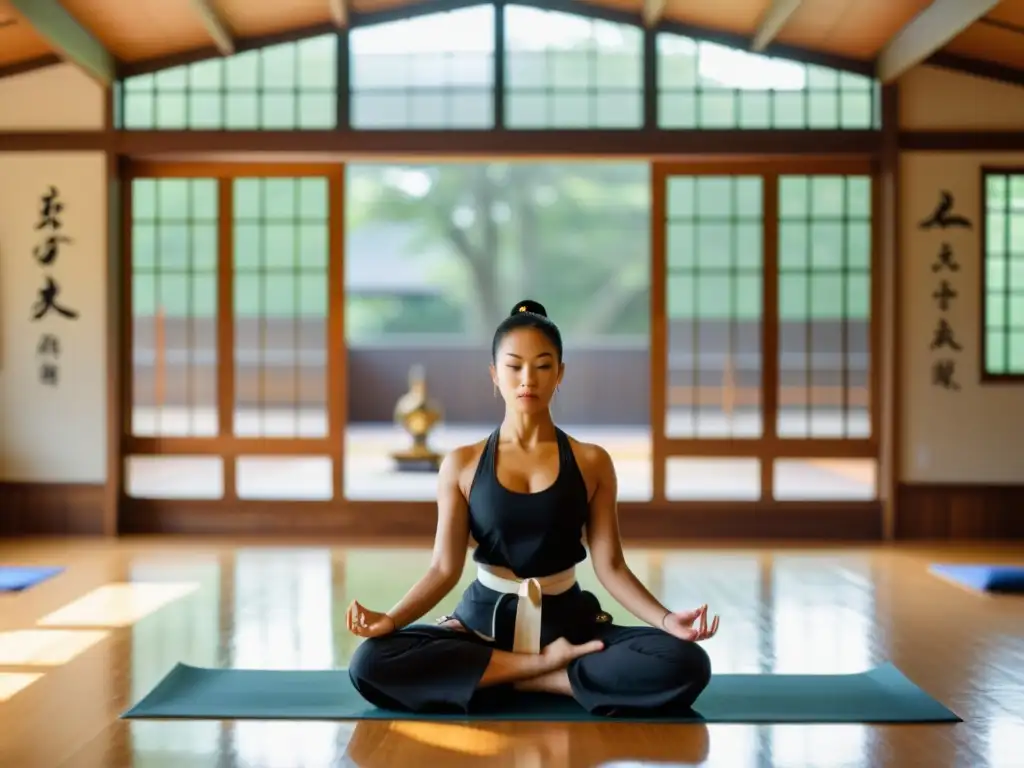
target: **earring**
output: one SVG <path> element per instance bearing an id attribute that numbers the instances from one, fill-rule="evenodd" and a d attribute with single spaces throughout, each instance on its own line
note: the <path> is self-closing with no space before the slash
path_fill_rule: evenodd
<path id="1" fill-rule="evenodd" d="M 493 390 L 493 394 L 494 398 L 497 398 L 499 393 L 498 394 L 498 389 L 496 385 L 494 385 Z"/>

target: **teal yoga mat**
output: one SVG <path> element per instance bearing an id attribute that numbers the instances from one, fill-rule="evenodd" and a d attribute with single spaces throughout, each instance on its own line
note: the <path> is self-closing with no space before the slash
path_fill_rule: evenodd
<path id="1" fill-rule="evenodd" d="M 393 720 L 587 721 L 604 719 L 590 715 L 569 698 L 539 694 L 517 694 L 500 708 L 475 712 L 469 716 L 456 714 L 413 715 L 374 708 L 355 691 L 345 670 L 305 671 L 270 671 L 198 668 L 179 663 L 148 695 L 121 716 L 126 719 Z M 863 673 L 840 675 L 777 675 L 717 674 L 695 704 L 693 712 L 631 719 L 647 722 L 780 723 L 915 723 L 960 722 L 960 718 L 911 682 L 894 665 L 885 664 Z"/>

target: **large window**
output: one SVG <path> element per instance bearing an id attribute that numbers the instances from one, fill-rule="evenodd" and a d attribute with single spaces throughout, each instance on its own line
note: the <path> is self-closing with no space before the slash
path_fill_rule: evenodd
<path id="1" fill-rule="evenodd" d="M 669 410 L 665 424 L 668 437 L 759 437 L 762 433 L 760 393 L 762 379 L 760 358 L 764 269 L 762 256 L 763 218 L 762 206 L 763 184 L 760 176 L 675 176 L 667 182 L 667 303 L 669 356 Z M 743 393 L 738 400 L 731 399 L 728 392 Z"/>
<path id="2" fill-rule="evenodd" d="M 478 6 L 351 29 L 350 37 L 351 126 L 358 129 L 490 129 L 494 124 L 494 60 L 495 8 L 490 5 Z"/>
<path id="3" fill-rule="evenodd" d="M 871 395 L 873 340 L 871 246 L 872 186 L 867 173 L 798 175 L 742 171 L 697 173 L 665 166 L 656 173 L 656 213 L 663 218 L 664 237 L 655 240 L 654 258 L 664 277 L 664 338 L 655 344 L 656 370 L 664 366 L 652 395 L 662 411 L 654 413 L 656 474 L 663 470 L 665 494 L 668 500 L 869 499 L 876 497 L 876 442 Z"/>
<path id="4" fill-rule="evenodd" d="M 323 437 L 328 434 L 326 345 L 328 308 L 329 214 L 327 179 L 322 178 L 240 178 L 233 181 L 234 373 L 235 404 L 233 434 L 245 437 Z"/>
<path id="5" fill-rule="evenodd" d="M 657 37 L 659 122 L 661 128 L 687 129 L 872 129 L 880 126 L 879 90 L 876 82 L 866 76 L 769 57 L 669 33 L 660 33 Z"/>
<path id="6" fill-rule="evenodd" d="M 131 183 L 131 325 L 130 410 L 126 483 L 128 495 L 144 498 L 259 499 L 331 500 L 340 464 L 340 400 L 338 388 L 341 350 L 340 302 L 332 315 L 329 297 L 332 278 L 340 289 L 340 211 L 340 167 L 266 166 L 265 175 L 249 166 L 236 178 L 230 166 L 212 166 L 209 177 L 173 178 L 177 168 L 143 170 Z"/>
<path id="7" fill-rule="evenodd" d="M 512 5 L 505 8 L 505 125 L 514 129 L 640 128 L 643 124 L 643 34 L 640 28 L 566 13 Z"/>
<path id="8" fill-rule="evenodd" d="M 672 32 L 670 22 L 656 33 L 622 12 L 620 22 L 590 16 L 582 7 L 577 14 L 527 5 L 482 3 L 428 14 L 411 9 L 409 17 L 377 21 L 372 12 L 344 30 L 125 78 L 119 87 L 118 124 L 126 130 L 489 130 L 636 130 L 656 128 L 666 130 L 878 130 L 881 120 L 879 83 L 868 75 L 762 55 Z M 645 109 L 647 89 L 654 91 L 655 110 Z M 649 50 L 656 59 L 652 68 L 644 61 Z"/>
<path id="9" fill-rule="evenodd" d="M 132 270 L 133 406 L 131 428 L 133 435 L 152 437 L 196 437 L 217 435 L 218 423 L 217 378 L 218 354 L 216 343 L 218 235 L 219 210 L 216 178 L 164 179 L 136 179 L 132 186 L 133 210 L 131 266 Z"/>
<path id="10" fill-rule="evenodd" d="M 778 259 L 779 319 L 779 397 L 778 435 L 788 438 L 866 437 L 871 435 L 869 378 L 871 299 L 871 179 L 867 176 L 784 176 L 779 179 L 779 255 Z"/>
<path id="11" fill-rule="evenodd" d="M 989 379 L 1024 377 L 1024 172 L 989 171 L 984 174 L 984 192 L 985 208 L 982 288 L 983 308 L 983 376 Z"/>
<path id="12" fill-rule="evenodd" d="M 337 36 L 323 35 L 296 42 L 280 44 L 223 58 L 211 59 L 125 79 L 122 85 L 121 121 L 125 129 L 276 130 L 329 129 L 337 126 Z"/>

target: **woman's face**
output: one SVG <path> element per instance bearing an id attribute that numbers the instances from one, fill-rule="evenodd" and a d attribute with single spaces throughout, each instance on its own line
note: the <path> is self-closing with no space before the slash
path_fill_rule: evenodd
<path id="1" fill-rule="evenodd" d="M 564 366 L 558 359 L 555 347 L 541 331 L 531 328 L 519 328 L 505 336 L 499 348 L 495 363 L 491 365 L 492 380 L 499 390 L 507 406 L 526 413 L 537 412 L 547 409 L 564 372 Z"/>

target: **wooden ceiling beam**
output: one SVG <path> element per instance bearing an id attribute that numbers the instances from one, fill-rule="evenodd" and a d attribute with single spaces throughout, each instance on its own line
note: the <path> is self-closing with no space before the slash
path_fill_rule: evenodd
<path id="1" fill-rule="evenodd" d="M 330 16 L 335 26 L 340 29 L 347 28 L 349 21 L 349 15 L 348 0 L 328 0 Z"/>
<path id="2" fill-rule="evenodd" d="M 1001 0 L 935 0 L 910 21 L 892 38 L 883 47 L 876 60 L 876 76 L 882 84 L 893 82 L 913 67 L 923 62 L 938 51 L 969 26 L 1000 4 Z"/>
<path id="3" fill-rule="evenodd" d="M 54 50 L 61 59 L 72 63 L 105 87 L 109 87 L 116 78 L 116 61 L 104 45 L 56 0 L 10 0 L 10 5 Z"/>
<path id="4" fill-rule="evenodd" d="M 649 28 L 655 27 L 661 20 L 666 8 L 668 0 L 643 0 L 642 15 L 643 24 Z"/>
<path id="5" fill-rule="evenodd" d="M 236 50 L 234 38 L 227 24 L 213 4 L 214 0 L 191 0 L 191 4 L 200 17 L 203 25 L 214 42 L 217 49 L 222 56 L 228 56 L 234 54 Z"/>
<path id="6" fill-rule="evenodd" d="M 800 8 L 805 0 L 774 0 L 762 15 L 752 42 L 752 51 L 762 52 L 776 37 L 796 11 Z"/>

